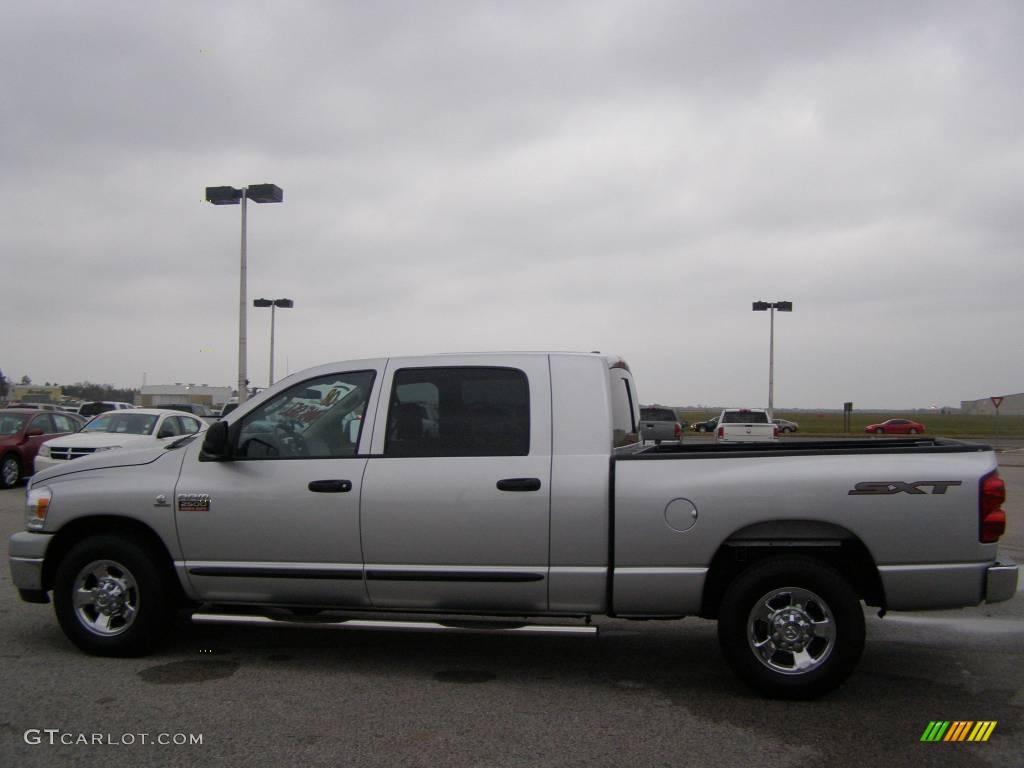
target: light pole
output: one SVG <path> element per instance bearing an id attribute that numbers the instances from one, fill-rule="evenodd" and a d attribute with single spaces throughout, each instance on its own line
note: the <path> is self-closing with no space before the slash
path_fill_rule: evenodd
<path id="1" fill-rule="evenodd" d="M 757 301 L 753 303 L 753 311 L 770 311 L 770 342 L 769 375 L 768 406 L 769 419 L 773 418 L 773 378 L 774 356 L 774 314 L 775 310 L 782 312 L 792 312 L 793 305 L 791 301 L 781 301 L 773 302 Z"/>
<path id="2" fill-rule="evenodd" d="M 238 404 L 244 403 L 248 396 L 246 317 L 247 302 L 246 293 L 247 266 L 246 259 L 246 200 L 252 200 L 258 203 L 278 203 L 283 201 L 283 191 L 274 184 L 265 183 L 246 187 L 239 189 L 230 186 L 206 187 L 206 200 L 215 205 L 232 205 L 241 203 L 240 289 L 239 306 L 238 385 Z"/>
<path id="3" fill-rule="evenodd" d="M 253 301 L 254 307 L 271 307 L 270 355 L 268 386 L 272 386 L 274 382 L 274 344 L 275 322 L 275 311 L 277 307 L 286 308 L 293 308 L 294 304 L 293 300 L 285 298 L 275 299 L 273 300 L 261 298 Z"/>

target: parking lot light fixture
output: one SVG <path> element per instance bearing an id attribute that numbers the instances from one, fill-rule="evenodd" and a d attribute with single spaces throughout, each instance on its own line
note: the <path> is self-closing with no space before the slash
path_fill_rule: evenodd
<path id="1" fill-rule="evenodd" d="M 247 304 L 246 287 L 247 266 L 246 251 L 246 220 L 247 210 L 246 201 L 250 199 L 258 203 L 266 203 L 283 202 L 283 190 L 273 184 L 266 183 L 239 188 L 228 186 L 206 187 L 205 200 L 215 205 L 230 205 L 241 204 L 240 286 L 239 307 L 238 382 L 238 404 L 244 403 L 248 396 L 246 317 Z"/>
<path id="2" fill-rule="evenodd" d="M 293 308 L 294 304 L 293 300 L 287 298 L 271 299 L 260 298 L 253 301 L 254 307 L 271 307 L 270 355 L 268 386 L 272 386 L 274 382 L 274 346 L 275 324 L 275 312 L 276 308 Z"/>
<path id="3" fill-rule="evenodd" d="M 752 307 L 753 311 L 770 311 L 770 343 L 769 366 L 768 412 L 769 419 L 774 418 L 773 413 L 773 379 L 774 357 L 774 312 L 777 310 L 781 312 L 792 312 L 793 304 L 791 301 L 779 301 L 775 302 L 755 301 Z"/>

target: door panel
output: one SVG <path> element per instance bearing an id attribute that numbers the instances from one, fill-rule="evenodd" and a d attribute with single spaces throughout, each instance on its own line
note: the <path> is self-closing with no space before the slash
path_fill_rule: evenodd
<path id="1" fill-rule="evenodd" d="M 546 355 L 518 357 L 511 368 L 507 357 L 475 357 L 460 367 L 458 357 L 391 361 L 385 374 L 376 416 L 372 452 L 364 479 L 362 502 L 362 535 L 369 595 L 374 606 L 396 609 L 485 612 L 545 611 L 549 554 L 551 433 L 550 380 Z"/>
<path id="2" fill-rule="evenodd" d="M 176 491 L 176 521 L 189 579 L 202 599 L 272 603 L 278 602 L 355 607 L 367 605 L 359 527 L 359 505 L 366 458 L 358 453 L 363 421 L 373 391 L 376 369 L 342 372 L 321 371 L 319 376 L 299 381 L 233 420 L 228 430 L 232 461 L 199 461 L 201 440 L 189 447 Z"/>
<path id="3" fill-rule="evenodd" d="M 190 581 L 202 599 L 264 603 L 292 602 L 346 606 L 366 606 L 367 598 L 363 581 L 359 526 L 359 497 L 365 458 L 303 459 L 269 461 L 198 462 L 198 445 L 193 445 L 184 464 L 175 499 L 179 538 Z M 309 490 L 309 483 L 324 480 L 347 480 L 351 487 L 349 492 L 322 493 Z M 209 495 L 209 505 L 204 505 L 203 495 Z"/>
<path id="4" fill-rule="evenodd" d="M 415 458 L 371 458 L 364 482 L 362 535 L 367 559 L 367 582 L 374 606 L 430 610 L 544 610 L 547 604 L 548 530 L 550 490 L 550 457 L 519 457 Z M 497 482 L 511 478 L 536 478 L 541 483 L 538 491 L 498 491 Z"/>

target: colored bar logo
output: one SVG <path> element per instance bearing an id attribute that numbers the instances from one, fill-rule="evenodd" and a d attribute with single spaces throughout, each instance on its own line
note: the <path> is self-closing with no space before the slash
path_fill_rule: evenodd
<path id="1" fill-rule="evenodd" d="M 998 721 L 930 721 L 919 741 L 926 742 L 935 742 L 939 741 L 954 742 L 979 742 L 988 741 Z"/>

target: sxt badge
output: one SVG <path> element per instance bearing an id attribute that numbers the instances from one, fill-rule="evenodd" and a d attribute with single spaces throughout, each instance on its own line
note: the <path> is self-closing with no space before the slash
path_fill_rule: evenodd
<path id="1" fill-rule="evenodd" d="M 931 488 L 931 495 L 943 495 L 949 487 L 962 485 L 962 481 L 919 481 L 910 483 L 899 481 L 881 481 L 879 482 L 860 482 L 856 484 L 853 490 L 848 491 L 848 495 L 890 495 L 900 493 L 905 493 L 918 495 L 928 493 L 924 488 Z"/>

